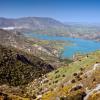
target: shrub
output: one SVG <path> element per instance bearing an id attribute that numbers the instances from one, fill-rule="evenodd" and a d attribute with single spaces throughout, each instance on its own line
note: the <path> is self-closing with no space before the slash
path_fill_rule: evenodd
<path id="1" fill-rule="evenodd" d="M 61 75 L 56 75 L 55 78 L 59 78 L 60 76 Z"/>
<path id="2" fill-rule="evenodd" d="M 55 83 L 58 83 L 58 80 L 56 80 Z"/>
<path id="3" fill-rule="evenodd" d="M 71 83 L 75 83 L 76 82 L 74 78 L 73 80 L 72 78 Z"/>
<path id="4" fill-rule="evenodd" d="M 57 70 L 56 69 L 55 74 L 59 72 L 59 70 Z"/>
<path id="5" fill-rule="evenodd" d="M 73 76 L 77 76 L 77 73 L 74 73 Z"/>
<path id="6" fill-rule="evenodd" d="M 80 68 L 80 71 L 84 71 L 84 68 Z"/>
<path id="7" fill-rule="evenodd" d="M 65 77 L 64 73 L 62 76 L 63 77 Z"/>

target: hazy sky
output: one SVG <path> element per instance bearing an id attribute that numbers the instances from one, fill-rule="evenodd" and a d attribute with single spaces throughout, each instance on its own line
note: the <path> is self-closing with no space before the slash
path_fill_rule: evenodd
<path id="1" fill-rule="evenodd" d="M 12 18 L 28 16 L 46 17 L 50 17 L 54 18 L 63 22 L 71 22 L 69 21 L 74 22 L 100 22 L 100 0 L 0 0 L 0 17 L 5 17 Z"/>

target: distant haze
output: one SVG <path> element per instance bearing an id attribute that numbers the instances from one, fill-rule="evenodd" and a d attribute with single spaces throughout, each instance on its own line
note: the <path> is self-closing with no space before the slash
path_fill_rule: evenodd
<path id="1" fill-rule="evenodd" d="M 14 18 L 30 16 L 43 17 L 49 17 L 59 20 L 63 22 L 83 22 L 87 23 L 85 22 L 92 23 L 100 23 L 100 0 L 0 0 L 0 17 Z"/>

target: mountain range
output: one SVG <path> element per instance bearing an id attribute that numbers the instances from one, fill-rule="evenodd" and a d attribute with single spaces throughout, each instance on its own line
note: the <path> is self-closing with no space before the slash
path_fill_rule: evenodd
<path id="1" fill-rule="evenodd" d="M 41 17 L 22 17 L 24 18 L 10 19 L 4 18 L 0 18 L 0 25 L 1 29 L 3 27 L 14 27 L 16 29 L 29 29 L 34 30 L 38 29 L 53 28 L 57 28 L 64 27 L 64 24 L 58 21 L 51 18 Z"/>
<path id="2" fill-rule="evenodd" d="M 1 29 L 10 30 L 16 30 L 22 33 L 30 32 L 44 34 L 52 35 L 57 36 L 57 35 L 60 36 L 72 37 L 77 38 L 91 39 L 92 40 L 100 41 L 100 24 L 92 24 L 76 23 L 71 22 L 65 23 L 61 22 L 52 18 L 44 17 L 24 17 L 22 18 L 15 18 L 17 19 L 9 18 L 0 18 L 0 27 Z"/>

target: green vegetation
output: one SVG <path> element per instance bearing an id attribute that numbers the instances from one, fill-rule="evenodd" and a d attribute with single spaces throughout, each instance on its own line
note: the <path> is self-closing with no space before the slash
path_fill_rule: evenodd
<path id="1" fill-rule="evenodd" d="M 39 94 L 37 93 L 42 94 L 42 100 L 56 100 L 57 97 L 62 99 L 65 98 L 69 100 L 82 100 L 82 98 L 86 95 L 85 91 L 86 93 L 86 89 L 88 86 L 88 89 L 93 88 L 96 84 L 100 82 L 100 77 L 97 76 L 100 74 L 99 71 L 91 74 L 90 76 L 86 74 L 85 73 L 93 69 L 93 67 L 95 64 L 100 62 L 99 60 L 100 56 L 100 51 L 96 51 L 96 52 L 91 53 L 87 55 L 81 56 L 79 56 L 78 60 L 75 60 L 77 61 L 71 63 L 66 66 L 66 65 L 59 68 L 58 69 L 51 72 L 45 75 L 40 78 L 42 83 L 43 84 L 39 84 L 39 82 L 38 78 L 36 82 L 34 82 L 30 83 L 26 89 L 27 93 L 29 93 L 29 95 L 33 95 L 34 94 L 38 95 Z M 74 92 L 73 87 L 77 86 L 76 87 L 76 88 L 80 86 L 80 84 L 84 84 L 84 88 L 82 85 L 82 88 L 78 90 L 75 90 Z M 96 82 L 93 83 L 92 80 L 94 80 L 95 82 L 94 75 L 96 79 Z M 73 92 L 69 90 L 71 90 L 72 88 Z M 41 92 L 40 90 L 41 88 Z M 46 81 L 47 80 L 49 81 Z M 74 98 L 76 99 L 73 99 Z"/>
<path id="2" fill-rule="evenodd" d="M 88 57 L 84 56 L 85 57 L 80 58 L 81 60 L 76 61 L 71 64 L 68 64 L 70 65 L 66 67 L 62 67 L 58 69 L 56 70 L 58 71 L 54 71 L 48 74 L 47 77 L 48 78 L 50 83 L 53 85 L 49 86 L 49 87 L 49 88 L 53 88 L 56 90 L 52 91 L 48 90 L 48 92 L 46 92 L 43 96 L 42 100 L 56 100 L 57 97 L 61 99 L 59 100 L 84 100 L 82 99 L 85 95 L 86 97 L 86 89 L 84 88 L 92 89 L 97 84 L 100 82 L 100 78 L 99 75 L 100 73 L 98 69 L 88 74 L 86 78 L 85 76 L 87 75 L 85 73 L 93 69 L 94 64 L 99 63 L 100 53 L 100 51 L 96 51 L 96 52 L 89 54 Z M 79 87 L 79 84 L 83 84 L 83 86 L 78 90 L 77 90 L 71 89 L 76 86 Z M 55 77 L 56 76 L 59 75 L 58 79 L 57 77 L 58 83 L 53 83 L 53 80 L 56 80 Z M 94 98 L 98 98 L 96 97 L 89 97 L 92 98 L 92 99 L 88 99 L 90 100 L 94 100 L 93 99 Z M 66 77 L 60 77 L 63 73 L 65 76 Z M 45 88 L 46 87 L 49 85 L 46 84 L 48 83 L 44 84 Z M 73 80 L 75 81 L 71 81 L 71 79 Z M 70 80 L 71 82 L 71 83 L 69 82 Z"/>
<path id="3" fill-rule="evenodd" d="M 24 85 L 30 82 L 36 78 L 38 78 L 44 74 L 53 70 L 54 69 L 51 65 L 46 63 L 42 60 L 41 59 L 30 54 L 28 54 L 26 53 L 11 47 L 8 48 L 7 46 L 7 48 L 1 45 L 0 46 L 0 84 L 7 84 L 15 86 L 22 85 Z"/>
<path id="4" fill-rule="evenodd" d="M 40 98 L 43 100 L 56 100 L 57 98 L 60 100 L 83 100 L 83 99 L 86 95 L 86 91 L 94 89 L 96 86 L 96 85 L 100 83 L 100 67 L 97 68 L 94 70 L 95 63 L 96 64 L 99 66 L 100 60 L 100 51 L 96 51 L 87 55 L 80 56 L 80 55 L 76 57 L 74 62 L 71 62 L 69 59 L 69 64 L 67 59 L 64 59 L 64 62 L 67 62 L 67 64 L 60 64 L 63 65 L 55 70 L 53 69 L 55 68 L 43 60 L 37 57 L 27 53 L 19 50 L 12 47 L 7 47 L 0 45 L 0 90 L 4 91 L 2 93 L 1 91 L 0 98 L 4 98 L 6 96 L 8 100 L 12 99 L 13 100 L 25 100 L 36 99 Z M 96 96 L 100 95 L 96 90 L 95 93 L 89 96 L 90 100 L 95 100 L 99 97 Z M 5 87 L 2 85 L 6 84 L 6 86 Z M 18 87 L 19 85 L 19 89 Z"/>

